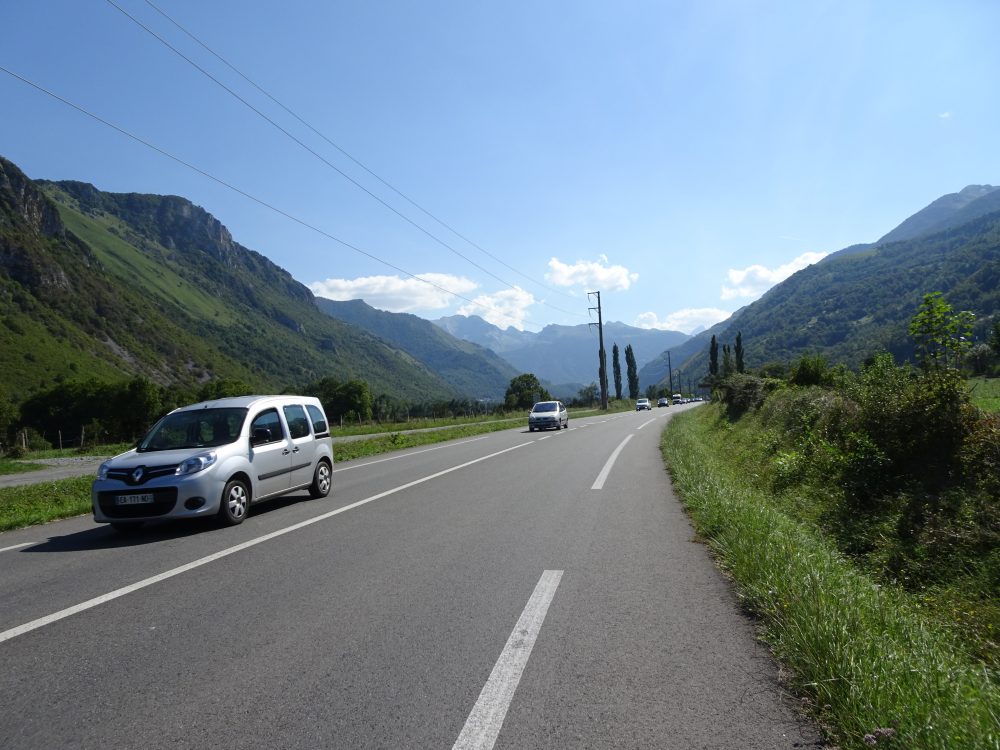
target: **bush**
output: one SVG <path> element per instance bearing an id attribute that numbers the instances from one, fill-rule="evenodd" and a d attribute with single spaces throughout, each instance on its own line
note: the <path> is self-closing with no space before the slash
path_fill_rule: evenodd
<path id="1" fill-rule="evenodd" d="M 879 355 L 862 373 L 849 390 L 851 397 L 858 403 L 862 417 L 861 426 L 886 457 L 890 471 L 868 478 L 875 481 L 874 490 L 881 492 L 915 485 L 927 491 L 938 491 L 954 484 L 960 477 L 959 453 L 965 436 L 975 418 L 962 377 L 954 370 L 927 371 L 919 374 L 908 368 L 896 367 L 889 355 Z"/>
<path id="2" fill-rule="evenodd" d="M 845 374 L 842 367 L 831 368 L 827 359 L 822 354 L 810 355 L 806 354 L 793 364 L 787 378 L 791 384 L 801 386 L 819 386 L 832 387 L 842 380 Z"/>
<path id="3" fill-rule="evenodd" d="M 737 419 L 748 411 L 759 408 L 769 393 L 773 391 L 780 385 L 779 381 L 748 374 L 732 374 L 719 381 L 716 386 L 715 396 L 725 404 L 727 415 L 732 419 Z"/>
<path id="4" fill-rule="evenodd" d="M 5 457 L 11 459 L 15 460 L 24 458 L 27 452 L 22 446 L 20 441 L 9 446 L 5 453 Z"/>

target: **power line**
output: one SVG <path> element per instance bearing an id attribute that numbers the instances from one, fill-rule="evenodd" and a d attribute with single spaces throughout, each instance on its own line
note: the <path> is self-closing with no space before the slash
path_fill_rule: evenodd
<path id="1" fill-rule="evenodd" d="M 360 190 L 437 243 L 484 273 L 513 290 L 518 289 L 514 285 L 477 263 L 407 216 L 335 165 L 276 122 L 167 41 L 161 36 L 125 10 L 113 0 L 104 0 L 110 5 L 177 55 L 291 140 L 332 169 Z M 541 304 L 568 315 L 583 315 L 562 309 L 541 300 Z M 162 11 L 155 9 L 163 15 Z"/>
<path id="2" fill-rule="evenodd" d="M 79 105 L 0 65 L 1 71 L 144 146 L 236 193 L 286 218 L 303 227 L 413 279 L 419 281 L 454 297 L 486 310 L 503 315 L 503 311 L 450 290 L 436 283 L 420 277 L 353 244 L 337 237 L 218 177 L 109 121 Z M 526 320 L 530 325 L 541 325 L 535 321 Z"/>
<path id="3" fill-rule="evenodd" d="M 470 245 L 505 267 L 539 287 L 572 299 L 571 295 L 546 285 L 516 269 L 469 238 L 401 191 L 315 127 L 253 80 L 150 0 L 143 1 L 196 43 L 304 126 L 374 178 L 437 223 Z"/>

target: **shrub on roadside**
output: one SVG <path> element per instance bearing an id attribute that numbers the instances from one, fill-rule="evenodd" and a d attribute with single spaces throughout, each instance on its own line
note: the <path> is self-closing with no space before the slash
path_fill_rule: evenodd
<path id="1" fill-rule="evenodd" d="M 727 414 L 731 419 L 737 419 L 745 413 L 758 408 L 764 401 L 767 395 L 780 385 L 780 381 L 748 374 L 735 373 L 720 380 L 715 386 L 715 398 L 725 403 Z"/>

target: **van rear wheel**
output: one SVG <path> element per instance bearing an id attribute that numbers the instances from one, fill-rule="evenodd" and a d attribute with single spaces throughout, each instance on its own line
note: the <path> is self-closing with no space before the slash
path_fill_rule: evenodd
<path id="1" fill-rule="evenodd" d="M 330 465 L 325 461 L 320 461 L 315 470 L 313 482 L 309 489 L 310 495 L 313 499 L 323 498 L 328 496 L 330 492 L 332 484 L 332 471 Z"/>

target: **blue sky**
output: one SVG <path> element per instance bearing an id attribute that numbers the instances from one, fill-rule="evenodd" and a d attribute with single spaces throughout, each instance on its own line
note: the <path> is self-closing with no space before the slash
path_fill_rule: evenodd
<path id="1" fill-rule="evenodd" d="M 108 191 L 183 195 L 217 216 L 240 243 L 265 255 L 319 294 L 433 318 L 460 312 L 527 329 L 588 322 L 588 291 L 600 290 L 605 320 L 689 331 L 718 321 L 808 262 L 856 242 L 873 241 L 932 200 L 966 186 L 1000 181 L 1000 151 L 997 147 L 1000 2 L 984 1 L 636 2 L 271 2 L 168 0 L 105 0 L 41 0 L 0 4 L 0 65 L 295 218 L 299 224 L 145 147 L 0 71 L 0 152 L 34 178 L 83 180 Z M 156 11 L 157 7 L 401 194 L 405 199 L 275 105 Z M 314 151 L 303 148 L 135 24 L 124 9 Z M 331 168 L 340 170 L 410 220 L 406 221 Z"/>

